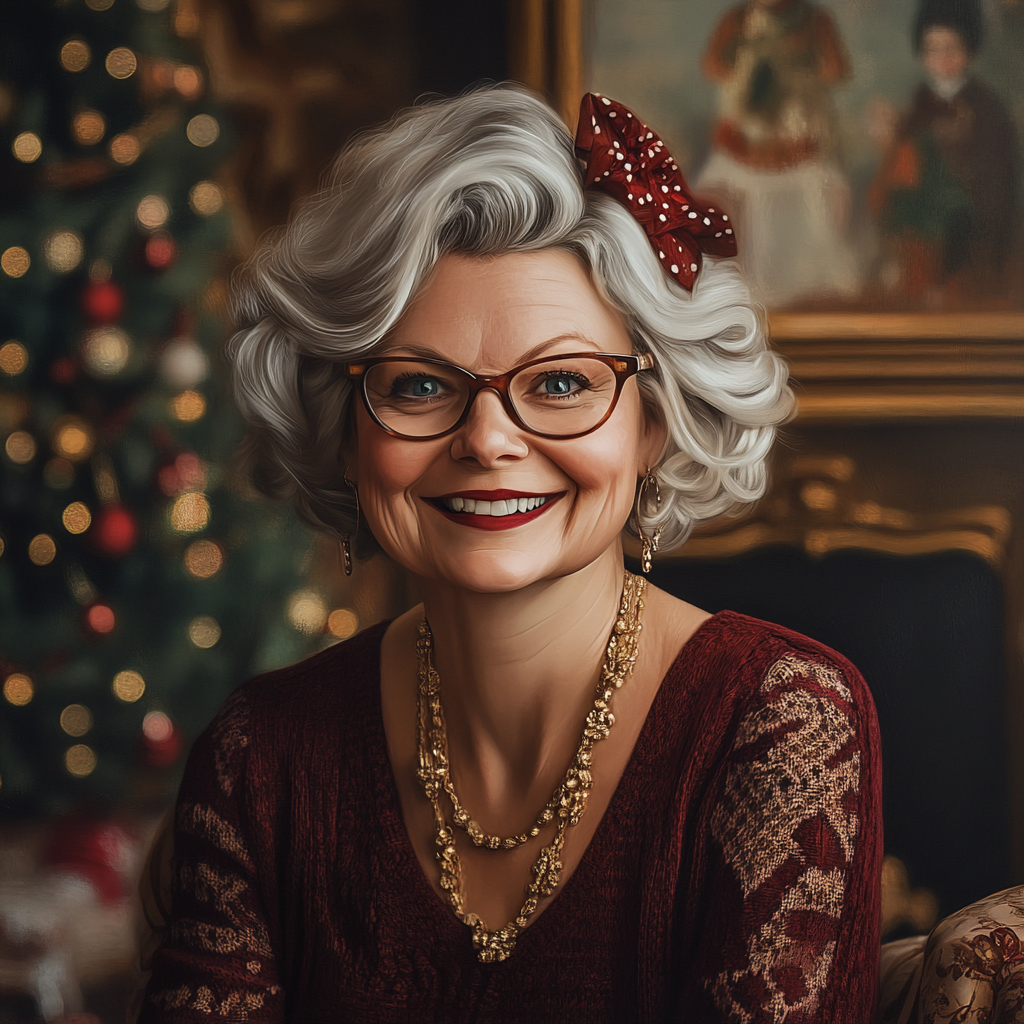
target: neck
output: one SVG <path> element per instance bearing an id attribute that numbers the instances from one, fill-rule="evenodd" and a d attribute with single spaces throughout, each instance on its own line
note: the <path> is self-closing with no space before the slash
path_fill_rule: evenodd
<path id="1" fill-rule="evenodd" d="M 932 77 L 930 80 L 930 86 L 933 92 L 941 98 L 948 101 L 952 99 L 956 96 L 966 83 L 967 77 L 966 73 L 953 78 L 944 78 Z"/>
<path id="2" fill-rule="evenodd" d="M 434 661 L 439 674 L 450 749 L 459 775 L 471 772 L 496 794 L 512 780 L 521 788 L 548 774 L 555 765 L 560 775 L 579 742 L 584 717 L 592 699 L 622 591 L 623 568 L 621 547 L 616 545 L 598 559 L 572 575 L 538 583 L 511 593 L 481 594 L 460 590 L 438 580 L 421 581 L 424 608 L 434 637 Z"/>

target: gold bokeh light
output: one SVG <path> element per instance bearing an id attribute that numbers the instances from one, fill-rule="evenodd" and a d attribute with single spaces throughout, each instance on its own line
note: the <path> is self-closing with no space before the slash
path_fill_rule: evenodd
<path id="1" fill-rule="evenodd" d="M 85 532 L 91 524 L 92 520 L 91 512 L 83 502 L 73 502 L 66 507 L 62 515 L 62 522 L 68 532 L 74 535 L 79 535 Z"/>
<path id="2" fill-rule="evenodd" d="M 60 63 L 65 70 L 74 73 L 79 73 L 89 66 L 92 57 L 90 48 L 84 40 L 78 39 L 72 39 L 64 44 L 60 52 Z"/>
<path id="3" fill-rule="evenodd" d="M 117 135 L 111 140 L 109 148 L 110 154 L 114 161 L 123 165 L 130 165 L 138 159 L 141 151 L 141 146 L 139 140 L 133 133 L 122 133 Z"/>
<path id="4" fill-rule="evenodd" d="M 80 704 L 71 704 L 64 709 L 60 716 L 60 725 L 64 732 L 70 736 L 78 738 L 89 732 L 93 724 L 93 716 L 88 708 Z"/>
<path id="5" fill-rule="evenodd" d="M 34 685 L 30 677 L 22 673 L 11 673 L 5 680 L 3 686 L 3 695 L 8 702 L 15 706 L 24 706 L 30 703 L 34 696 Z"/>
<path id="6" fill-rule="evenodd" d="M 139 202 L 137 209 L 137 219 L 144 228 L 154 230 L 164 225 L 170 216 L 170 209 L 168 203 L 161 195 L 148 195 Z"/>
<path id="7" fill-rule="evenodd" d="M 213 617 L 204 615 L 195 617 L 189 624 L 188 633 L 190 641 L 197 647 L 201 649 L 209 649 L 216 645 L 222 634 L 220 625 Z"/>
<path id="8" fill-rule="evenodd" d="M 42 142 L 38 135 L 29 131 L 18 134 L 12 144 L 12 152 L 16 159 L 23 163 L 33 163 L 42 155 Z"/>
<path id="9" fill-rule="evenodd" d="M 210 505 L 205 495 L 200 492 L 188 492 L 179 496 L 171 506 L 170 515 L 171 528 L 180 533 L 194 533 L 205 529 L 209 521 L 210 513 Z"/>
<path id="10" fill-rule="evenodd" d="M 328 631 L 334 636 L 340 639 L 348 639 L 357 632 L 359 624 L 358 616 L 352 609 L 344 608 L 339 608 L 332 611 L 328 617 L 327 624 Z"/>
<path id="11" fill-rule="evenodd" d="M 198 392 L 193 390 L 186 390 L 170 400 L 170 407 L 172 415 L 181 422 L 195 422 L 205 414 L 206 408 L 205 398 Z"/>
<path id="12" fill-rule="evenodd" d="M 105 325 L 91 330 L 82 341 L 82 356 L 87 370 L 94 376 L 100 378 L 112 378 L 122 371 L 127 364 L 131 354 L 131 344 L 128 335 L 121 328 L 111 325 Z"/>
<path id="13" fill-rule="evenodd" d="M 50 269 L 58 273 L 67 273 L 75 269 L 81 262 L 84 252 L 84 244 L 81 235 L 70 229 L 62 228 L 49 233 L 46 237 L 43 244 L 43 253 L 45 262 Z"/>
<path id="14" fill-rule="evenodd" d="M 194 578 L 203 580 L 211 578 L 219 572 L 224 562 L 224 556 L 221 548 L 215 541 L 204 539 L 192 543 L 186 550 L 184 556 L 184 565 L 187 573 Z"/>
<path id="15" fill-rule="evenodd" d="M 5 250 L 0 258 L 0 267 L 10 278 L 20 278 L 27 272 L 31 264 L 31 259 L 27 250 L 19 246 L 12 246 Z"/>
<path id="16" fill-rule="evenodd" d="M 175 69 L 173 75 L 174 86 L 180 95 L 189 100 L 194 100 L 201 94 L 203 86 L 202 76 L 198 69 L 192 66 L 186 65 Z"/>
<path id="17" fill-rule="evenodd" d="M 290 596 L 287 606 L 287 615 L 294 628 L 303 633 L 309 635 L 321 632 L 328 618 L 328 609 L 322 598 L 312 590 L 300 590 Z"/>
<path id="18" fill-rule="evenodd" d="M 216 183 L 209 181 L 201 181 L 191 188 L 189 196 L 189 203 L 192 210 L 202 216 L 211 216 L 219 211 L 224 205 L 224 195 L 222 189 Z"/>
<path id="19" fill-rule="evenodd" d="M 16 376 L 25 370 L 29 361 L 28 350 L 19 342 L 12 340 L 0 347 L 0 370 L 9 376 Z"/>
<path id="20" fill-rule="evenodd" d="M 219 137 L 220 129 L 218 122 L 211 116 L 207 114 L 198 114 L 187 123 L 186 132 L 187 138 L 193 145 L 202 148 L 212 145 Z"/>
<path id="21" fill-rule="evenodd" d="M 65 415 L 55 420 L 51 434 L 53 447 L 57 455 L 72 462 L 83 461 L 91 455 L 95 444 L 95 437 L 91 427 L 83 418 L 73 415 Z"/>
<path id="22" fill-rule="evenodd" d="M 34 536 L 28 546 L 28 554 L 31 561 L 38 566 L 42 566 L 50 564 L 56 556 L 56 546 L 51 536 L 44 533 Z"/>
<path id="23" fill-rule="evenodd" d="M 15 431 L 9 435 L 5 443 L 5 451 L 10 460 L 18 465 L 26 465 L 34 459 L 37 451 L 37 445 L 32 435 L 25 431 Z"/>
<path id="24" fill-rule="evenodd" d="M 146 684 L 141 674 L 133 670 L 123 670 L 116 674 L 112 683 L 112 691 L 116 698 L 125 703 L 135 703 L 145 694 Z"/>
<path id="25" fill-rule="evenodd" d="M 76 744 L 66 751 L 64 760 L 66 769 L 74 777 L 86 777 L 94 771 L 97 765 L 97 758 L 95 753 L 87 744 Z"/>
<path id="26" fill-rule="evenodd" d="M 104 117 L 96 110 L 84 110 L 75 115 L 72 122 L 72 131 L 76 141 L 83 145 L 94 145 L 102 139 L 106 131 L 106 123 Z"/>
<path id="27" fill-rule="evenodd" d="M 108 73 L 115 79 L 123 80 L 132 76 L 137 68 L 137 58 L 133 51 L 126 47 L 117 47 L 109 52 L 105 61 L 105 67 Z"/>

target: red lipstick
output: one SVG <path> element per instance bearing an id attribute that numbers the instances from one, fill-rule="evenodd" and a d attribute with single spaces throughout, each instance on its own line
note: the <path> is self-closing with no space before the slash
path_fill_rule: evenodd
<path id="1" fill-rule="evenodd" d="M 458 524 L 484 530 L 506 530 L 529 523 L 536 519 L 561 498 L 565 492 L 550 494 L 540 494 L 504 489 L 494 490 L 470 490 L 455 492 L 435 498 L 423 499 L 432 507 L 447 519 Z M 546 498 L 542 505 L 528 511 L 511 513 L 496 516 L 465 511 L 455 511 L 448 507 L 445 499 L 466 499 L 490 502 L 516 500 L 522 498 Z"/>

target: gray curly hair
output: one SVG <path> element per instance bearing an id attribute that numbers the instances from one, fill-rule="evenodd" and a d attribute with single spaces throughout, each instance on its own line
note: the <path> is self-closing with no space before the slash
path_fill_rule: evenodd
<path id="1" fill-rule="evenodd" d="M 654 353 L 656 369 L 637 376 L 644 399 L 667 426 L 667 442 L 655 469 L 663 501 L 640 510 L 647 530 L 662 529 L 664 548 L 680 545 L 695 522 L 722 514 L 759 497 L 766 487 L 766 459 L 778 425 L 793 407 L 784 362 L 766 346 L 763 314 L 755 307 L 735 262 L 707 260 L 691 295 L 666 275 L 640 226 L 625 207 L 600 191 L 584 190 L 581 168 L 564 125 L 549 106 L 521 87 L 501 84 L 404 110 L 386 125 L 356 139 L 342 150 L 324 187 L 302 204 L 288 224 L 267 237 L 234 279 L 233 309 L 237 330 L 227 345 L 237 399 L 250 425 L 253 481 L 267 496 L 292 500 L 300 516 L 315 528 L 346 536 L 356 529 L 355 495 L 346 483 L 338 449 L 351 423 L 352 384 L 341 372 L 342 364 L 372 352 L 397 322 L 437 262 L 445 254 L 485 256 L 559 248 L 572 252 L 586 264 L 595 289 L 623 315 L 637 351 Z"/>

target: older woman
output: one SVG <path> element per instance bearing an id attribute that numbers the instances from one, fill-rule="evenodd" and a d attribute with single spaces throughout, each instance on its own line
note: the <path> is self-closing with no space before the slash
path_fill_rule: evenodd
<path id="1" fill-rule="evenodd" d="M 646 549 L 681 543 L 693 523 L 759 497 L 767 450 L 792 400 L 737 268 L 722 256 L 734 250 L 727 215 L 694 201 L 661 141 L 626 108 L 595 96 L 585 99 L 577 154 L 554 112 L 523 90 L 499 87 L 414 108 L 345 149 L 326 188 L 256 254 L 237 285 L 239 329 L 230 346 L 238 395 L 260 442 L 257 480 L 267 493 L 290 497 L 305 520 L 366 550 L 377 545 L 416 579 L 423 604 L 303 663 L 250 681 L 234 694 L 193 750 L 175 814 L 174 915 L 147 992 L 142 1021 L 868 1021 L 873 1009 L 878 963 L 879 769 L 873 706 L 858 672 L 833 651 L 784 629 L 728 612 L 712 616 L 624 572 L 621 534 L 629 521 Z"/>

